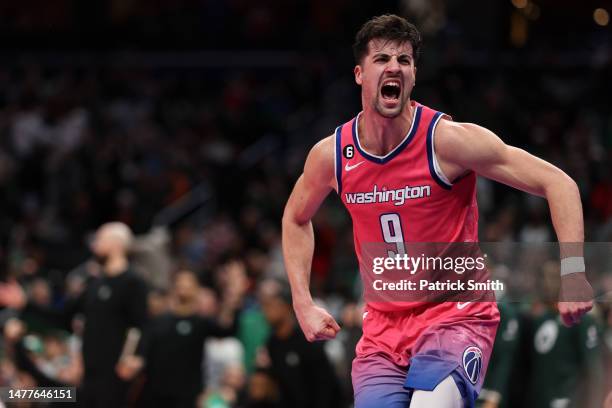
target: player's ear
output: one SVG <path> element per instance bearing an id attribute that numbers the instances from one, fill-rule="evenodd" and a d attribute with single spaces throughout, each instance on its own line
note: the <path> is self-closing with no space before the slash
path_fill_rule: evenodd
<path id="1" fill-rule="evenodd" d="M 357 84 L 361 86 L 362 84 L 362 69 L 360 65 L 356 65 L 354 69 L 355 81 Z"/>

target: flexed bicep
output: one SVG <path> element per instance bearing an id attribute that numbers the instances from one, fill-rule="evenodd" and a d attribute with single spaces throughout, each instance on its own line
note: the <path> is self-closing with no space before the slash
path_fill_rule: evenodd
<path id="1" fill-rule="evenodd" d="M 529 193 L 540 196 L 546 196 L 546 187 L 560 178 L 569 178 L 564 172 L 551 164 L 519 148 L 505 144 L 499 137 L 489 130 L 474 124 L 448 122 L 444 121 L 436 138 L 436 150 L 442 163 L 451 169 L 459 168 L 463 171 L 472 170 L 480 175 Z"/>

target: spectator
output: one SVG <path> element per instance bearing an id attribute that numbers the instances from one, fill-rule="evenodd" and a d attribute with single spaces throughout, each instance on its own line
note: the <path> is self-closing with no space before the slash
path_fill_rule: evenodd
<path id="1" fill-rule="evenodd" d="M 125 405 L 128 386 L 125 363 L 119 359 L 126 337 L 127 330 L 131 327 L 142 328 L 146 318 L 146 285 L 130 268 L 128 253 L 132 239 L 132 233 L 126 225 L 121 223 L 110 223 L 100 226 L 91 247 L 100 269 L 98 276 L 92 276 L 85 289 L 80 295 L 67 301 L 62 310 L 55 309 L 28 302 L 21 288 L 15 283 L 4 284 L 0 289 L 0 302 L 16 308 L 25 308 L 24 312 L 52 322 L 59 327 L 70 330 L 73 317 L 78 313 L 82 313 L 85 319 L 83 338 L 84 379 L 78 398 L 86 407 L 121 407 Z"/>
<path id="2" fill-rule="evenodd" d="M 226 366 L 219 386 L 213 391 L 206 394 L 201 408 L 228 408 L 241 406 L 244 399 L 245 371 L 242 364 L 231 364 Z"/>
<path id="3" fill-rule="evenodd" d="M 498 329 L 485 381 L 479 399 L 482 403 L 481 408 L 501 408 L 510 406 L 507 402 L 511 385 L 511 376 L 514 365 L 518 359 L 518 350 L 520 331 L 520 323 L 515 306 L 511 303 L 501 301 L 498 305 L 500 313 L 500 325 Z"/>
<path id="4" fill-rule="evenodd" d="M 242 299 L 244 287 L 229 285 L 224 287 L 220 309 L 215 320 L 201 316 L 198 312 L 200 287 L 196 274 L 190 271 L 184 270 L 176 274 L 171 295 L 169 312 L 153 319 L 149 324 L 144 335 L 140 353 L 144 357 L 146 379 L 144 395 L 145 407 L 193 407 L 203 387 L 204 382 L 202 372 L 204 343 L 207 338 L 229 336 L 235 333 L 236 319 L 235 315 Z"/>
<path id="5" fill-rule="evenodd" d="M 601 385 L 603 364 L 600 326 L 594 312 L 585 315 L 579 324 L 569 328 L 563 325 L 558 317 L 555 300 L 559 289 L 559 270 L 557 262 L 549 262 L 543 265 L 540 291 L 542 299 L 534 304 L 531 326 L 531 330 L 528 334 L 530 374 L 530 379 L 528 396 L 529 406 L 537 407 L 552 406 L 579 406 L 583 408 L 601 407 L 602 392 Z"/>
<path id="6" fill-rule="evenodd" d="M 0 374 L 0 382 L 4 384 L 11 383 L 20 378 L 31 378 L 35 385 L 45 387 L 79 386 L 82 378 L 83 366 L 80 353 L 75 350 L 75 339 L 69 339 L 61 332 L 50 332 L 44 335 L 42 340 L 37 336 L 31 334 L 25 339 L 26 329 L 25 325 L 15 317 L 7 321 L 4 328 L 4 344 L 8 353 L 12 356 L 15 363 L 13 378 L 3 378 Z"/>
<path id="7" fill-rule="evenodd" d="M 278 387 L 272 376 L 268 370 L 259 367 L 251 376 L 248 383 L 246 400 L 244 404 L 244 408 L 281 408 L 279 397 Z"/>
<path id="8" fill-rule="evenodd" d="M 291 296 L 288 288 L 279 286 L 278 290 L 274 293 L 267 293 L 263 295 L 261 301 L 264 313 L 272 329 L 272 334 L 266 346 L 269 357 L 271 371 L 278 385 L 283 406 L 297 408 L 303 407 L 336 408 L 344 406 L 341 386 L 333 368 L 325 352 L 323 343 L 309 343 L 305 338 L 296 323 L 291 304 Z"/>
<path id="9" fill-rule="evenodd" d="M 109 219 L 127 222 L 138 234 L 151 230 L 147 238 L 137 240 L 130 254 L 130 269 L 157 291 L 150 298 L 150 319 L 167 312 L 172 270 L 202 270 L 203 283 L 229 253 L 245 256 L 250 285 L 236 335 L 242 344 L 248 374 L 254 371 L 256 350 L 266 343 L 270 330 L 255 294 L 262 285 L 253 284 L 263 276 L 284 279 L 278 223 L 291 184 L 302 170 L 307 147 L 339 120 L 356 113 L 353 97 L 357 89 L 347 65 L 351 57 L 336 51 L 353 41 L 346 34 L 371 15 L 392 10 L 394 2 L 301 2 L 299 7 L 277 7 L 259 2 L 182 2 L 179 7 L 147 2 L 117 2 L 122 7 L 80 7 L 81 2 L 14 3 L 0 11 L 4 31 L 15 52 L 0 68 L 0 280 L 15 275 L 30 297 L 21 315 L 30 335 L 70 328 L 68 310 L 86 290 L 104 278 L 97 263 L 89 262 L 66 276 L 66 272 L 89 255 L 84 242 L 90 230 Z M 480 14 L 458 2 L 401 0 L 432 36 L 418 72 L 417 101 L 436 106 L 456 119 L 484 123 L 509 142 L 559 165 L 578 182 L 584 200 L 586 241 L 612 241 L 612 123 L 607 100 L 611 86 L 610 29 L 593 24 L 592 10 L 557 7 L 554 2 L 537 2 L 522 9 L 503 2 L 479 2 Z M 340 298 L 336 311 L 345 321 L 337 339 L 343 346 L 342 382 L 350 396 L 350 362 L 361 324 L 360 295 L 351 226 L 338 200 L 331 200 L 314 223 L 314 231 L 328 247 L 317 247 L 313 273 L 319 297 L 327 301 Z M 553 231 L 543 228 L 549 215 L 526 195 L 518 195 L 484 180 L 478 192 L 483 241 L 547 240 Z M 257 370 L 247 381 L 248 402 L 275 404 L 278 387 L 270 371 Z M 10 345 L 0 345 L 0 380 L 22 385 L 43 381 L 17 365 Z M 229 339 L 211 341 L 216 359 L 208 364 L 220 388 L 227 361 L 235 362 L 241 348 Z M 527 271 L 536 260 L 524 263 L 509 246 L 505 257 L 518 295 L 533 290 L 532 273 L 518 279 L 515 274 Z M 218 294 L 210 288 L 201 288 L 199 314 L 217 318 Z M 531 358 L 533 338 L 522 332 L 522 324 L 518 362 Z M 527 395 L 523 387 L 511 386 L 512 406 L 525 406 Z M 129 358 L 121 367 L 128 378 L 139 370 L 139 358 Z M 0 290 L 0 299 L 19 298 L 18 290 Z M 122 327 L 105 334 L 102 339 L 126 337 Z M 106 327 L 108 319 L 95 312 L 88 320 Z M 71 324 L 75 339 L 83 329 L 80 317 Z M 522 46 L 504 40 L 524 31 Z M 91 326 L 87 328 L 88 361 L 92 359 Z M 596 267 L 588 261 L 587 269 L 597 288 Z M 90 50 L 75 61 L 72 46 Z M 44 45 L 53 44 L 53 52 L 36 53 Z M 179 55 L 165 52 L 180 43 Z M 251 45 L 278 51 L 261 53 Z M 202 196 L 213 198 L 199 208 Z M 118 46 L 127 51 L 114 59 Z M 529 377 L 530 370 L 521 369 L 520 376 Z M 608 259 L 609 243 L 601 244 Z M 196 186 L 205 181 L 206 194 Z M 227 60 L 224 49 L 237 57 Z M 64 309 L 60 317 L 49 312 Z M 610 369 L 607 390 L 612 389 Z"/>

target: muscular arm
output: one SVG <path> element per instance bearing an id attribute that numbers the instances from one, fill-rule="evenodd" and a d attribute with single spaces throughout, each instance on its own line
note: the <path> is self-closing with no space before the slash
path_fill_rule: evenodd
<path id="1" fill-rule="evenodd" d="M 335 186 L 334 169 L 334 144 L 333 136 L 329 136 L 315 145 L 310 152 L 306 161 L 303 174 L 299 178 L 288 200 L 284 213 L 282 222 L 283 230 L 282 235 L 283 253 L 287 272 L 291 286 L 294 308 L 303 331 L 309 341 L 331 337 L 336 334 L 323 327 L 315 327 L 317 323 L 309 322 L 310 312 L 315 307 L 309 290 L 310 273 L 314 248 L 314 236 L 311 220 L 324 199 Z M 326 325 L 332 327 L 337 327 L 337 323 L 329 316 L 319 316 Z"/>
<path id="2" fill-rule="evenodd" d="M 553 223 L 559 242 L 582 242 L 584 238 L 582 207 L 578 188 L 576 184 L 566 173 L 549 163 L 532 155 L 521 149 L 507 145 L 498 137 L 489 130 L 473 124 L 442 121 L 436 134 L 436 152 L 441 163 L 443 171 L 448 171 L 447 178 L 452 179 L 467 170 L 472 170 L 483 176 L 532 194 L 544 197 L 548 200 Z"/>
<path id="3" fill-rule="evenodd" d="M 532 155 L 521 149 L 507 145 L 498 137 L 490 131 L 474 124 L 456 123 L 444 120 L 440 122 L 434 139 L 436 152 L 442 170 L 451 181 L 467 171 L 472 170 L 481 175 L 526 192 L 546 198 L 548 202 L 552 220 L 561 248 L 561 258 L 582 256 L 582 243 L 584 239 L 583 213 L 578 186 L 566 173 L 549 163 Z M 562 277 L 561 298 L 571 300 L 559 303 L 559 309 L 565 322 L 569 324 L 576 323 L 582 314 L 592 308 L 592 291 L 583 272 Z"/>

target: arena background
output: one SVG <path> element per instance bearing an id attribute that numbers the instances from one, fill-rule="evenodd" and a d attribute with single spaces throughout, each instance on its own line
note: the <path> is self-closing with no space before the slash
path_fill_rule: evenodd
<path id="1" fill-rule="evenodd" d="M 0 4 L 0 253 L 2 279 L 18 278 L 34 301 L 59 308 L 67 297 L 66 277 L 90 258 L 88 241 L 99 224 L 116 220 L 127 223 L 138 236 L 133 260 L 150 285 L 152 314 L 164 309 L 175 271 L 186 268 L 196 271 L 213 304 L 221 302 L 220 282 L 230 263 L 248 280 L 239 330 L 227 361 L 207 358 L 208 379 L 198 406 L 291 406 L 268 361 L 256 356 L 270 331 L 259 305 L 260 282 L 272 279 L 286 281 L 280 249 L 280 220 L 289 191 L 300 173 L 308 148 L 360 111 L 359 88 L 354 84 L 351 48 L 355 32 L 369 17 L 391 11 L 407 17 L 423 31 L 424 43 L 413 99 L 452 115 L 455 120 L 482 124 L 506 140 L 559 166 L 576 180 L 582 193 L 587 241 L 608 242 L 612 237 L 612 110 L 608 99 L 612 91 L 612 31 L 610 25 L 611 0 L 573 2 L 546 0 L 397 1 L 353 2 L 344 0 L 268 1 L 52 1 L 27 0 Z M 341 338 L 324 346 L 348 401 L 350 397 L 350 362 L 359 331 L 359 286 L 349 218 L 336 197 L 328 199 L 314 221 L 317 245 L 313 265 L 313 293 L 328 306 L 344 327 Z M 478 190 L 482 241 L 554 242 L 545 201 L 481 179 Z M 536 299 L 528 298 L 514 309 L 522 328 L 512 355 L 515 363 L 502 384 L 505 407 L 539 406 L 529 399 L 535 386 L 530 346 Z M 608 372 L 612 333 L 607 304 L 601 301 L 592 319 L 597 323 L 597 362 Z M 19 384 L 22 369 L 3 340 L 1 384 Z M 603 382 L 572 400 L 572 406 L 602 406 L 602 398 L 612 385 L 607 374 Z M 45 364 L 45 351 L 30 347 L 36 361 Z M 46 337 L 31 330 L 30 345 Z M 138 400 L 138 385 L 134 385 L 131 402 Z M 572 353 L 559 355 L 555 360 L 572 359 Z M 293 391 L 306 394 L 319 392 L 308 388 Z M 13 313 L 4 309 L 3 322 Z M 223 372 L 230 365 L 233 377 Z"/>

